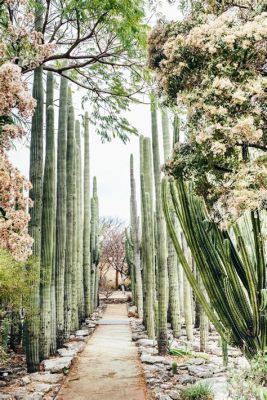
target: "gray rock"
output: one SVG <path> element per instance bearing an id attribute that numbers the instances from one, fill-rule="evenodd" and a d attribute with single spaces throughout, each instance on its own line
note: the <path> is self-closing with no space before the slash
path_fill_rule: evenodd
<path id="1" fill-rule="evenodd" d="M 25 400 L 26 398 L 29 394 L 26 390 L 27 389 L 21 389 L 23 390 L 19 390 L 17 391 L 13 394 L 15 399 L 18 400 Z"/>
<path id="2" fill-rule="evenodd" d="M 7 382 L 1 380 L 0 383 L 0 387 L 4 387 L 7 386 Z"/>
<path id="3" fill-rule="evenodd" d="M 33 381 L 42 382 L 40 383 L 54 384 L 58 383 L 62 380 L 64 375 L 61 373 L 54 373 L 52 374 L 48 372 L 44 373 L 37 373 L 39 372 L 30 375 Z"/>
<path id="4" fill-rule="evenodd" d="M 143 333 L 136 333 L 132 334 L 132 341 L 136 341 L 140 339 L 147 339 L 147 334 Z"/>
<path id="5" fill-rule="evenodd" d="M 211 388 L 214 394 L 214 400 L 225 400 L 229 399 L 229 391 L 226 377 L 219 377 L 217 378 L 212 378 L 206 379 L 201 382 L 206 383 L 211 386 Z"/>
<path id="6" fill-rule="evenodd" d="M 37 382 L 35 382 L 32 386 L 32 387 L 34 391 L 35 392 L 42 393 L 43 395 L 47 393 L 52 389 L 52 385 L 47 383 Z"/>
<path id="7" fill-rule="evenodd" d="M 205 359 L 201 358 L 194 358 L 190 360 L 189 363 L 193 365 L 201 365 L 205 364 Z"/>
<path id="8" fill-rule="evenodd" d="M 202 366 L 189 366 L 188 369 L 189 373 L 199 378 L 208 378 L 212 377 L 213 373 L 213 370 L 208 366 L 204 366 L 204 365 Z"/>
<path id="9" fill-rule="evenodd" d="M 88 328 L 93 329 L 95 328 L 96 324 L 94 323 L 88 323 L 87 326 Z"/>
<path id="10" fill-rule="evenodd" d="M 156 345 L 156 341 L 149 339 L 139 339 L 137 342 L 137 344 L 143 347 L 155 347 Z"/>
<path id="11" fill-rule="evenodd" d="M 156 396 L 156 400 L 171 400 L 171 399 L 168 395 L 161 393 L 157 393 Z"/>
<path id="12" fill-rule="evenodd" d="M 193 376 L 186 374 L 182 375 L 178 375 L 177 377 L 177 381 L 181 384 L 183 385 L 190 384 L 194 384 L 196 382 L 196 378 Z"/>
<path id="13" fill-rule="evenodd" d="M 27 376 L 22 377 L 21 380 L 24 385 L 27 385 L 31 383 L 31 378 L 30 377 L 26 375 Z"/>
<path id="14" fill-rule="evenodd" d="M 173 390 L 171 391 L 170 391 L 169 395 L 171 398 L 171 399 L 175 400 L 179 400 L 180 398 L 180 396 L 178 392 L 174 390 Z"/>
<path id="15" fill-rule="evenodd" d="M 153 356 L 145 354 L 144 353 L 141 357 L 141 361 L 142 363 L 153 364 L 158 363 L 167 364 L 165 365 L 170 364 L 170 361 L 161 356 Z"/>
<path id="16" fill-rule="evenodd" d="M 75 336 L 82 336 L 82 337 L 90 335 L 89 334 L 89 330 L 87 329 L 79 329 L 81 330 L 77 330 L 75 333 Z"/>
<path id="17" fill-rule="evenodd" d="M 57 352 L 61 357 L 75 357 L 77 354 L 77 349 L 73 348 L 74 349 L 60 348 L 62 349 L 58 349 Z"/>
<path id="18" fill-rule="evenodd" d="M 62 358 L 57 358 L 46 360 L 43 361 L 42 364 L 44 366 L 44 370 L 46 371 L 50 371 L 52 373 L 62 372 L 65 369 L 69 369 L 70 366 L 72 362 L 73 357 L 60 357 Z"/>
<path id="19" fill-rule="evenodd" d="M 12 400 L 12 396 L 10 394 L 0 393 L 0 400 Z"/>
<path id="20" fill-rule="evenodd" d="M 43 398 L 43 393 L 40 393 L 36 392 L 34 393 L 28 394 L 22 399 L 25 400 L 42 400 Z"/>
<path id="21" fill-rule="evenodd" d="M 78 341 L 72 341 L 70 342 L 65 344 L 64 347 L 65 347 L 70 350 L 74 350 L 78 353 L 82 352 L 83 351 L 85 347 L 85 343 Z"/>
<path id="22" fill-rule="evenodd" d="M 161 384 L 161 388 L 165 390 L 167 390 L 171 388 L 172 388 L 173 385 L 170 383 L 163 383 L 165 384 Z"/>
<path id="23" fill-rule="evenodd" d="M 142 354 L 149 354 L 151 355 L 156 353 L 158 351 L 154 348 L 148 347 L 140 347 L 139 350 Z"/>

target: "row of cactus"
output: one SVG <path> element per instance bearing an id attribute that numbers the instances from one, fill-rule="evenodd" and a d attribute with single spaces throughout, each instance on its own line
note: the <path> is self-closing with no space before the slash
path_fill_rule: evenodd
<path id="1" fill-rule="evenodd" d="M 137 307 L 139 317 L 143 319 L 150 339 L 157 338 L 159 354 L 165 354 L 168 346 L 167 323 L 169 318 L 175 338 L 181 336 L 182 317 L 185 318 L 187 335 L 188 339 L 192 339 L 193 331 L 193 322 L 192 291 L 179 263 L 171 236 L 167 231 L 163 209 L 161 189 L 161 167 L 159 138 L 157 118 L 157 106 L 152 97 L 151 106 L 151 121 L 152 133 L 151 138 L 140 136 L 140 161 L 141 219 L 139 220 L 137 213 L 136 182 L 135 183 L 133 154 L 130 159 L 130 178 L 131 196 L 130 200 L 131 218 L 131 224 L 126 236 L 126 254 L 127 262 L 131 272 L 131 285 L 133 293 L 133 299 Z M 161 113 L 162 121 L 163 145 L 165 162 L 171 157 L 173 145 L 178 139 L 179 131 L 177 118 L 174 122 L 173 142 L 172 142 L 169 126 L 169 118 L 165 109 Z M 173 223 L 178 227 L 177 219 L 174 209 L 171 211 Z M 190 253 L 186 244 L 183 252 L 188 253 L 187 258 L 190 263 Z"/>
<path id="2" fill-rule="evenodd" d="M 90 195 L 89 132 L 89 117 L 87 112 L 84 118 L 84 168 L 82 172 L 81 155 L 81 131 L 80 122 L 76 120 L 70 87 L 66 78 L 61 77 L 58 122 L 57 147 L 57 157 L 54 113 L 54 78 L 51 72 L 47 74 L 46 100 L 46 111 L 44 116 L 43 68 L 37 68 L 34 73 L 33 94 L 37 101 L 37 107 L 32 122 L 30 158 L 30 179 L 33 185 L 30 195 L 34 202 L 31 212 L 29 231 L 34 239 L 33 256 L 29 263 L 36 269 L 31 292 L 31 306 L 27 313 L 25 335 L 27 365 L 30 372 L 37 371 L 42 360 L 55 353 L 57 348 L 62 346 L 71 333 L 78 329 L 80 322 L 92 313 L 98 302 L 99 216 L 96 177 L 94 180 L 92 200 Z M 43 128 L 44 124 L 46 141 L 44 158 L 43 139 Z"/>
<path id="3" fill-rule="evenodd" d="M 239 347 L 248 358 L 252 358 L 266 349 L 267 341 L 266 328 L 267 324 L 266 301 L 266 265 L 262 221 L 264 216 L 256 211 L 251 212 L 251 216 L 245 215 L 243 219 L 234 226 L 230 234 L 226 231 L 220 231 L 216 224 L 209 220 L 203 200 L 195 196 L 190 185 L 180 179 L 170 182 L 165 178 L 162 184 L 162 193 L 165 215 L 168 227 L 169 233 L 172 238 L 177 254 L 186 276 L 205 313 L 222 337 L 223 342 Z M 177 230 L 172 220 L 172 213 L 173 207 L 198 269 L 202 283 L 196 279 L 185 256 Z M 201 315 L 201 325 L 206 324 Z M 205 337 L 201 337 L 204 345 Z"/>

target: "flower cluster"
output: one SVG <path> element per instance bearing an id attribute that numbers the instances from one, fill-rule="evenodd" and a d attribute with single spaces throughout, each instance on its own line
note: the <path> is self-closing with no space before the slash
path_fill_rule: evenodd
<path id="1" fill-rule="evenodd" d="M 0 47 L 0 64 L 10 61 L 17 64 L 24 70 L 30 70 L 42 64 L 43 60 L 53 53 L 55 46 L 53 43 L 44 43 L 42 32 L 36 31 L 34 27 L 34 16 L 29 6 L 30 2 L 25 0 L 7 0 L 3 3 L 12 10 L 11 11 L 14 17 L 5 24 L 0 24 L 0 32 L 1 36 Z"/>
<path id="2" fill-rule="evenodd" d="M 266 165 L 261 156 L 267 151 L 267 110 L 266 106 L 267 94 L 266 62 L 267 54 L 267 12 L 257 11 L 248 8 L 246 12 L 237 7 L 231 7 L 220 14 L 209 14 L 205 12 L 191 13 L 184 21 L 167 25 L 158 25 L 151 35 L 149 45 L 149 66 L 155 70 L 159 87 L 167 102 L 172 105 L 177 105 L 189 115 L 187 119 L 188 131 L 187 143 L 176 149 L 174 160 L 165 169 L 173 175 L 179 174 L 195 182 L 196 191 L 205 197 L 211 213 L 221 219 L 233 221 L 247 209 L 251 210 L 265 206 L 264 197 L 267 193 L 267 181 L 264 177 Z"/>
<path id="3" fill-rule="evenodd" d="M 29 218 L 28 209 L 31 205 L 31 200 L 24 194 L 29 191 L 30 186 L 29 182 L 24 178 L 16 168 L 14 168 L 7 158 L 6 154 L 1 154 L 0 159 L 0 247 L 9 250 L 14 258 L 18 261 L 23 261 L 31 254 L 32 238 L 28 235 L 27 230 Z"/>
<path id="4" fill-rule="evenodd" d="M 27 84 L 23 78 L 22 73 L 40 65 L 43 61 L 54 49 L 53 45 L 43 43 L 43 35 L 34 29 L 34 17 L 29 11 L 29 2 L 25 0 L 5 0 L 1 6 L 2 19 L 0 25 L 0 32 L 1 36 L 0 43 L 0 248 L 7 249 L 17 261 L 24 261 L 31 253 L 32 239 L 28 234 L 28 225 L 29 217 L 28 210 L 31 205 L 31 200 L 26 196 L 31 185 L 8 160 L 6 153 L 14 140 L 23 136 L 26 131 L 19 125 L 14 123 L 14 113 L 20 118 L 32 117 L 36 103 L 29 90 Z M 9 15 L 13 16 L 10 20 Z"/>
<path id="5" fill-rule="evenodd" d="M 0 116 L 8 115 L 12 109 L 16 108 L 22 117 L 27 117 L 33 114 L 36 103 L 32 97 L 27 87 L 27 83 L 22 80 L 21 71 L 20 67 L 10 62 L 8 62 L 0 66 L 0 91 L 1 95 L 0 100 Z"/>

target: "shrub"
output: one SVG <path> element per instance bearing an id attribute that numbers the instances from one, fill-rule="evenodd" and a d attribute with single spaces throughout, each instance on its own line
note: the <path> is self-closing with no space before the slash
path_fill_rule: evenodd
<path id="1" fill-rule="evenodd" d="M 181 400 L 210 400 L 214 399 L 214 395 L 209 385 L 204 383 L 199 383 L 197 384 L 192 386 L 188 388 L 183 389 L 181 392 Z"/>
<path id="2" fill-rule="evenodd" d="M 251 361 L 250 365 L 246 368 L 241 369 L 237 366 L 229 371 L 229 376 L 231 397 L 235 400 L 263 400 L 267 399 L 267 354 L 263 355 L 260 355 Z"/>

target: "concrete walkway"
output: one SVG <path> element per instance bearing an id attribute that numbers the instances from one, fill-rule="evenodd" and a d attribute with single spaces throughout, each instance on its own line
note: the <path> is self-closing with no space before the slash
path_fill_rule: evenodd
<path id="1" fill-rule="evenodd" d="M 126 304 L 109 304 L 102 320 L 102 324 L 98 326 L 90 339 L 85 349 L 72 369 L 64 385 L 57 396 L 57 400 L 147 400 L 145 384 L 136 348 L 131 339 L 131 331 L 130 327 L 127 323 L 127 309 Z M 116 320 L 117 325 L 110 324 L 108 323 Z M 103 325 L 106 321 L 107 325 Z"/>

